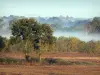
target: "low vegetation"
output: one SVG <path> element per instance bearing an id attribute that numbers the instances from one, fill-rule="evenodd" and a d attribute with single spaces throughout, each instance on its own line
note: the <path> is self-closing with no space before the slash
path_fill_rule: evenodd
<path id="1" fill-rule="evenodd" d="M 82 61 L 72 61 L 60 59 L 49 58 L 45 58 L 41 60 L 43 62 L 40 64 L 45 65 L 96 65 L 96 63 L 88 62 L 83 61 L 85 62 Z M 19 65 L 26 65 L 27 63 L 31 63 L 29 65 L 35 64 L 35 63 L 39 64 L 39 59 L 37 58 L 30 58 L 27 62 L 25 59 L 21 59 L 7 58 L 0 58 L 0 64 L 4 65 L 6 64 L 10 64 L 14 65 L 12 64 Z"/>

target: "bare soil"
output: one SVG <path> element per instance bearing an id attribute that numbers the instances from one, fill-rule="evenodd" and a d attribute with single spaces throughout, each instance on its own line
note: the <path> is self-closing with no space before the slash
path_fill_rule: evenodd
<path id="1" fill-rule="evenodd" d="M 50 66 L 44 66 L 46 65 L 43 66 L 39 65 L 35 66 L 34 64 L 34 66 L 30 66 L 16 65 L 0 65 L 0 75 L 100 75 L 100 66 L 83 66 L 85 65 L 81 66 L 83 65 L 77 66 L 79 65 L 74 66 L 76 65 L 70 66 L 56 66 L 58 65 L 52 66 L 54 65 Z"/>
<path id="2" fill-rule="evenodd" d="M 0 75 L 100 75 L 100 65 L 42 65 L 39 64 L 35 65 L 0 65 Z M 93 62 L 100 64 L 100 55 L 94 55 L 83 53 L 69 53 L 59 52 L 57 53 L 44 53 L 42 56 L 42 58 L 58 58 L 66 60 L 77 61 Z M 0 57 L 11 57 L 13 58 L 24 59 L 24 54 L 22 53 L 0 53 Z M 37 54 L 36 53 L 32 53 L 29 55 L 33 56 L 37 56 Z"/>

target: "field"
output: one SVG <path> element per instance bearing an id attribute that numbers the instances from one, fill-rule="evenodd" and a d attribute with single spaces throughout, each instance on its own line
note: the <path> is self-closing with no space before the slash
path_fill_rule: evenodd
<path id="1" fill-rule="evenodd" d="M 6 65 L 0 65 L 0 71 L 1 75 L 7 75 L 5 74 L 10 75 L 100 75 L 100 66 L 82 66 L 84 65 L 78 66 L 77 65 L 71 66 L 38 66 L 40 65 L 36 66 L 20 66 Z"/>
<path id="2" fill-rule="evenodd" d="M 13 64 L 7 65 L 8 64 L 2 65 L 1 63 L 0 68 L 0 75 L 100 75 L 100 56 L 98 55 L 92 55 L 84 53 L 66 53 L 60 52 L 62 53 L 58 52 L 60 53 L 44 53 L 42 56 L 42 58 L 59 58 L 64 60 L 75 61 L 84 62 L 82 61 L 87 62 L 94 63 L 96 64 L 88 65 L 90 64 L 86 65 L 84 64 L 78 65 L 74 64 L 76 65 L 48 65 L 42 64 L 44 65 L 38 64 L 36 64 L 32 65 L 28 63 L 24 65 L 11 65 Z M 5 54 L 0 54 L 1 57 L 10 57 L 24 59 L 24 54 L 20 53 L 3 53 Z M 29 54 L 33 56 L 36 55 L 35 53 L 31 54 L 33 53 Z"/>

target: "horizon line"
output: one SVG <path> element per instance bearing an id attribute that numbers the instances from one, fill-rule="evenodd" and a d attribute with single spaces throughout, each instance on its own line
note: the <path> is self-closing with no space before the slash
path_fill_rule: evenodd
<path id="1" fill-rule="evenodd" d="M 63 15 L 59 15 L 55 16 L 57 15 L 49 16 L 44 16 L 36 15 L 38 16 L 34 15 L 32 16 L 30 15 L 4 15 L 0 16 L 1 17 L 6 17 L 13 16 L 26 17 L 45 17 L 43 18 L 50 17 L 68 17 L 73 18 L 77 18 L 90 19 L 95 17 L 76 17 L 65 15 L 67 16 Z M 100 16 L 94 16 L 96 17 L 100 17 Z"/>

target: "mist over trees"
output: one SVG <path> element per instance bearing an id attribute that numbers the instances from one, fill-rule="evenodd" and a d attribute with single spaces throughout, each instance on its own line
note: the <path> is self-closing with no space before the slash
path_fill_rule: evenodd
<path id="1" fill-rule="evenodd" d="M 90 34 L 92 33 L 93 35 L 93 33 L 96 34 L 100 34 L 100 17 L 94 17 L 92 21 L 86 26 L 87 29 Z"/>
<path id="2" fill-rule="evenodd" d="M 67 16 L 67 17 L 62 16 L 56 17 L 57 16 L 53 17 L 32 17 L 35 18 L 39 23 L 44 24 L 45 23 L 50 24 L 50 25 L 54 30 L 58 30 L 63 31 L 61 30 L 67 31 L 65 30 L 69 31 L 72 31 L 73 28 L 75 31 L 79 31 L 79 28 L 76 27 L 79 26 L 82 28 L 81 26 L 83 26 L 91 21 L 91 19 L 90 19 L 76 18 Z M 6 16 L 0 17 L 0 20 L 1 18 L 4 22 L 6 27 L 8 24 L 8 23 L 12 22 L 14 20 L 22 19 L 23 18 L 27 18 L 24 16 L 17 16 L 11 15 L 7 17 Z M 71 29 L 72 30 L 70 30 L 70 29 Z"/>
<path id="3" fill-rule="evenodd" d="M 64 36 L 58 37 L 59 38 L 53 36 L 53 31 L 49 24 L 42 24 L 36 21 L 35 19 L 31 18 L 22 18 L 24 19 L 20 19 L 12 21 L 10 26 L 11 26 L 12 35 L 14 35 L 9 38 L 11 39 L 7 39 L 2 37 L 0 39 L 1 40 L 0 43 L 0 51 L 8 52 L 17 51 L 24 52 L 26 56 L 27 54 L 28 56 L 28 53 L 35 51 L 39 56 L 40 60 L 41 58 L 41 56 L 43 52 L 80 52 L 91 53 L 95 54 L 96 53 L 100 53 L 100 41 L 93 41 L 93 40 L 86 42 L 79 39 L 75 37 L 62 37 Z M 99 21 L 98 23 L 97 19 L 93 19 L 92 24 L 91 26 L 95 24 L 94 22 L 96 21 L 97 26 L 99 26 Z"/>

